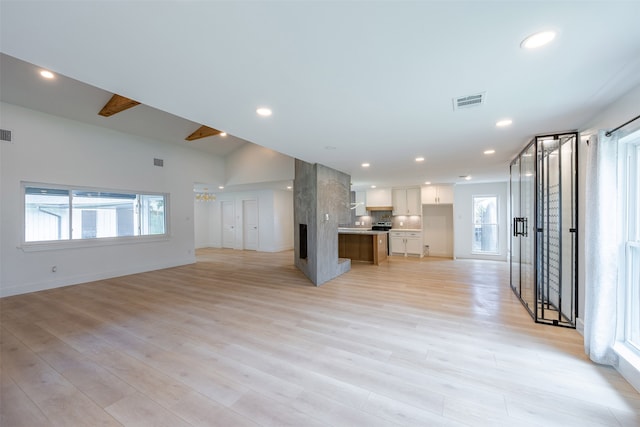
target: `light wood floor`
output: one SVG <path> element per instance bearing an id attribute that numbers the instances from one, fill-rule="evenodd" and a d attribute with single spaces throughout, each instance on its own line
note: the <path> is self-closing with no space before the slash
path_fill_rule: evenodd
<path id="1" fill-rule="evenodd" d="M 483 261 L 393 258 L 379 266 L 354 263 L 350 272 L 316 289 L 292 265 L 292 252 L 275 254 L 209 249 L 198 251 L 198 264 L 1 299 L 1 426 L 89 426 L 112 425 L 143 426 L 415 426 L 640 426 L 640 395 L 611 368 L 594 365 L 584 357 L 581 338 L 577 331 L 535 324 L 508 288 L 508 264 Z"/>

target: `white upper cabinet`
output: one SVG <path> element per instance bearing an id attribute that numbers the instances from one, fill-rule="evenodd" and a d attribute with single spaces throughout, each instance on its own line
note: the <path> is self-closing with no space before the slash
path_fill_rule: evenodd
<path id="1" fill-rule="evenodd" d="M 413 188 L 409 188 L 405 191 L 407 191 L 407 205 L 408 215 L 422 215 L 421 189 L 418 187 Z"/>
<path id="2" fill-rule="evenodd" d="M 419 187 L 412 187 L 410 188 L 392 189 L 393 215 L 421 215 L 421 191 Z"/>
<path id="3" fill-rule="evenodd" d="M 392 207 L 392 193 L 390 188 L 384 188 L 382 189 L 372 189 L 366 191 L 366 206 L 369 207 L 379 208 L 380 207 Z"/>
<path id="4" fill-rule="evenodd" d="M 453 204 L 454 199 L 453 194 L 453 186 L 449 185 L 430 185 L 422 187 L 422 203 L 427 204 Z"/>

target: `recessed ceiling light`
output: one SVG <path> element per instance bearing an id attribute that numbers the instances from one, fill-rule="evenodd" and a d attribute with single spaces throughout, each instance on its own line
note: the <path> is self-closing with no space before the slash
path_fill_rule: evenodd
<path id="1" fill-rule="evenodd" d="M 424 157 L 416 157 L 415 160 L 417 162 L 423 162 L 425 160 Z"/>
<path id="2" fill-rule="evenodd" d="M 291 190 L 292 188 L 292 186 L 287 186 L 287 190 Z"/>
<path id="3" fill-rule="evenodd" d="M 363 163 L 360 165 L 364 168 L 366 168 L 370 167 L 370 164 L 369 163 Z"/>
<path id="4" fill-rule="evenodd" d="M 426 185 L 431 185 L 431 182 L 430 181 L 426 181 L 425 184 Z"/>
<path id="5" fill-rule="evenodd" d="M 467 180 L 471 180 L 472 177 L 469 175 L 468 175 L 463 179 Z"/>
<path id="6" fill-rule="evenodd" d="M 220 186 L 218 187 L 220 190 L 224 189 L 224 186 Z"/>
<path id="7" fill-rule="evenodd" d="M 496 122 L 496 126 L 499 127 L 504 127 L 508 126 L 512 124 L 512 120 L 510 119 L 503 119 Z"/>
<path id="8" fill-rule="evenodd" d="M 521 47 L 527 49 L 534 49 L 545 45 L 551 42 L 555 38 L 556 34 L 554 31 L 543 31 L 531 35 L 524 39 L 521 43 Z"/>
<path id="9" fill-rule="evenodd" d="M 43 78 L 49 79 L 53 79 L 55 76 L 53 73 L 47 70 L 42 70 L 41 69 L 40 74 Z"/>
<path id="10" fill-rule="evenodd" d="M 222 137 L 226 137 L 227 135 L 227 133 L 225 132 L 221 132 L 219 135 Z"/>
<path id="11" fill-rule="evenodd" d="M 261 107 L 256 110 L 256 112 L 257 114 L 264 117 L 267 117 L 272 115 L 272 110 L 269 108 L 265 107 Z"/>
<path id="12" fill-rule="evenodd" d="M 495 150 L 491 149 L 487 150 L 485 150 L 484 153 L 486 155 L 494 154 L 495 152 Z"/>
<path id="13" fill-rule="evenodd" d="M 376 185 L 371 185 L 371 188 L 374 189 L 376 188 Z"/>

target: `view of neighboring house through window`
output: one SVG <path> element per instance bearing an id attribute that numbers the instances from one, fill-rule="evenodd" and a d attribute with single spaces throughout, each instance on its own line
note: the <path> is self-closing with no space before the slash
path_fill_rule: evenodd
<path id="1" fill-rule="evenodd" d="M 498 197 L 495 195 L 487 196 L 473 196 L 473 219 L 474 217 L 472 244 L 472 252 L 479 253 L 495 254 L 499 253 L 498 226 Z"/>
<path id="2" fill-rule="evenodd" d="M 92 189 L 83 189 L 24 185 L 25 208 L 24 242 L 36 242 L 128 237 L 137 236 L 162 235 L 166 233 L 166 220 L 165 216 L 166 196 L 161 194 L 146 194 L 115 192 Z"/>

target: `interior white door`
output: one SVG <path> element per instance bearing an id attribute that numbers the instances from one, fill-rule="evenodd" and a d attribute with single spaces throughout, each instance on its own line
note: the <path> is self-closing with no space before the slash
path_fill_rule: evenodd
<path id="1" fill-rule="evenodd" d="M 258 209 L 256 200 L 243 200 L 243 248 L 246 250 L 258 250 Z"/>
<path id="2" fill-rule="evenodd" d="M 222 248 L 235 248 L 235 237 L 236 233 L 235 226 L 235 222 L 234 201 L 222 201 Z"/>

